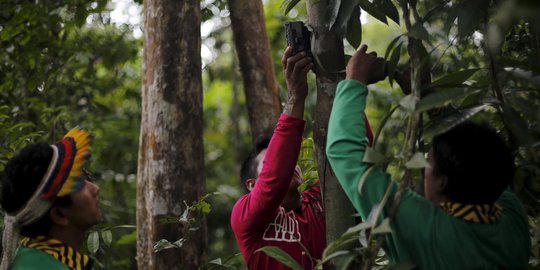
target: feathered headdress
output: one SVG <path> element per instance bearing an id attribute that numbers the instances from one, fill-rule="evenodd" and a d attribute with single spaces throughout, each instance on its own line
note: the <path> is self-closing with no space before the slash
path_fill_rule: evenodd
<path id="1" fill-rule="evenodd" d="M 79 128 L 74 128 L 67 133 L 62 140 L 52 145 L 53 155 L 47 170 L 34 194 L 21 209 L 14 213 L 5 215 L 3 238 L 2 240 L 3 248 L 3 254 L 0 269 L 4 270 L 8 269 L 18 242 L 19 233 L 21 226 L 29 225 L 41 218 L 51 207 L 55 198 L 68 195 L 80 189 L 85 181 L 85 176 L 82 169 L 89 163 L 91 156 L 90 150 L 92 143 L 92 136 L 84 130 Z"/>

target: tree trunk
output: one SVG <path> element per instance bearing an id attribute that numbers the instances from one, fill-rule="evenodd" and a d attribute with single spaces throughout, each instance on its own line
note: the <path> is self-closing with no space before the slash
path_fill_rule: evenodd
<path id="1" fill-rule="evenodd" d="M 269 42 L 267 35 L 263 10 L 262 0 L 229 0 L 230 16 L 234 35 L 235 45 L 239 61 L 244 83 L 244 92 L 245 92 L 252 137 L 254 141 L 261 135 L 267 135 L 272 133 L 279 117 L 281 110 L 277 85 L 275 77 Z"/>
<path id="2" fill-rule="evenodd" d="M 324 202 L 326 225 L 326 239 L 328 243 L 336 239 L 355 223 L 353 215 L 354 209 L 337 180 L 328 162 L 325 152 L 327 136 L 328 123 L 336 88 L 338 82 L 344 79 L 344 73 L 340 71 L 345 69 L 344 56 L 343 41 L 338 38 L 336 34 L 328 30 L 324 21 L 328 0 L 307 0 L 308 23 L 313 29 L 312 38 L 314 39 L 312 51 L 317 60 L 316 67 L 317 103 L 314 114 L 314 137 L 319 175 L 323 186 L 322 190 Z"/>
<path id="3" fill-rule="evenodd" d="M 142 85 L 142 115 L 139 148 L 137 196 L 137 226 L 138 230 L 137 251 L 138 269 L 197 269 L 204 266 L 206 259 L 206 222 L 202 220 L 199 230 L 183 235 L 186 230 L 180 223 L 164 224 L 159 219 L 172 216 L 178 218 L 185 209 L 184 201 L 189 205 L 205 193 L 204 160 L 203 144 L 202 85 L 200 49 L 201 45 L 200 30 L 200 1 L 156 0 L 144 0 L 145 16 L 143 80 Z M 168 249 L 154 254 L 153 247 L 158 240 L 165 239 L 173 242 L 181 238 L 189 239 L 180 249 Z"/>

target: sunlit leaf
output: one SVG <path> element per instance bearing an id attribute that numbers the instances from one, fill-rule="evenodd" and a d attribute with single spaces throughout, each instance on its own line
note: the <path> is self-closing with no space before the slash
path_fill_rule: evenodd
<path id="1" fill-rule="evenodd" d="M 282 10 L 284 8 L 285 8 L 284 13 L 286 15 L 301 1 L 299 0 L 284 0 L 281 5 Z"/>
<path id="2" fill-rule="evenodd" d="M 488 106 L 483 104 L 475 107 L 471 108 L 452 114 L 441 119 L 438 119 L 428 125 L 424 131 L 422 138 L 425 139 L 431 138 L 437 135 L 445 132 L 449 130 L 459 124 L 465 121 L 477 113 L 485 109 Z"/>
<path id="3" fill-rule="evenodd" d="M 304 268 L 299 265 L 290 255 L 278 247 L 272 246 L 266 246 L 254 251 L 258 252 L 262 251 L 267 255 L 273 258 L 294 270 L 303 270 Z"/>
<path id="4" fill-rule="evenodd" d="M 482 91 L 478 89 L 477 90 L 473 90 L 463 87 L 462 88 L 444 89 L 433 93 L 421 99 L 417 104 L 415 110 L 417 112 L 423 112 L 435 108 L 439 107 L 443 107 L 456 100 L 464 98 L 476 93 Z"/>
<path id="5" fill-rule="evenodd" d="M 97 231 L 94 231 L 90 233 L 87 239 L 87 248 L 90 253 L 93 254 L 97 252 L 99 248 L 100 243 L 99 240 L 99 235 Z"/>
<path id="6" fill-rule="evenodd" d="M 480 69 L 468 69 L 464 70 L 461 70 L 457 72 L 452 73 L 440 78 L 433 82 L 431 86 L 434 87 L 449 86 L 454 86 L 462 84 L 464 82 L 477 72 Z"/>
<path id="7" fill-rule="evenodd" d="M 416 152 L 410 159 L 410 160 L 405 163 L 405 167 L 411 169 L 420 169 L 425 168 L 430 166 L 428 162 L 425 157 L 424 153 L 420 152 Z"/>

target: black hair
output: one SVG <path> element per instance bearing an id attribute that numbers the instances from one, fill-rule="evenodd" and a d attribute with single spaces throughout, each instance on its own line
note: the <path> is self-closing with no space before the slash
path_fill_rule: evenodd
<path id="1" fill-rule="evenodd" d="M 7 163 L 2 180 L 2 195 L 1 206 L 8 214 L 13 214 L 20 210 L 27 202 L 35 192 L 48 168 L 53 155 L 53 149 L 46 143 L 42 142 L 29 145 L 24 148 Z M 52 226 L 52 222 L 47 211 L 40 219 L 33 223 L 22 227 L 21 230 L 21 235 L 31 237 L 35 237 L 41 235 L 48 236 Z M 72 204 L 72 200 L 69 196 L 65 196 L 54 199 L 53 206 L 62 206 L 66 207 Z"/>
<path id="2" fill-rule="evenodd" d="M 443 175 L 447 177 L 448 181 L 447 185 L 443 192 L 451 201 L 470 204 L 482 204 L 495 202 L 510 183 L 514 176 L 514 157 L 501 136 L 492 128 L 484 124 L 478 124 L 467 121 L 444 133 L 433 138 L 432 147 L 435 164 L 433 171 L 435 175 Z"/>
<path id="3" fill-rule="evenodd" d="M 240 172 L 241 183 L 244 188 L 248 191 L 246 185 L 246 181 L 249 179 L 256 179 L 258 176 L 257 168 L 258 164 L 256 161 L 256 158 L 259 153 L 267 148 L 271 140 L 271 136 L 261 136 L 255 143 L 253 148 L 248 155 L 242 164 Z"/>

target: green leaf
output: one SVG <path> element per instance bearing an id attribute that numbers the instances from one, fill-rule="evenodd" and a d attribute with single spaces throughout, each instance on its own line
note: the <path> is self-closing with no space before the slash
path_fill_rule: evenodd
<path id="1" fill-rule="evenodd" d="M 359 0 L 359 5 L 360 5 L 362 9 L 375 18 L 382 22 L 386 24 L 388 24 L 386 17 L 386 15 L 376 6 L 372 3 L 367 0 Z"/>
<path id="2" fill-rule="evenodd" d="M 378 152 L 372 147 L 367 147 L 363 158 L 363 162 L 367 163 L 376 164 L 381 162 L 385 159 L 384 155 Z"/>
<path id="3" fill-rule="evenodd" d="M 392 115 L 399 107 L 400 106 L 394 106 L 379 122 L 378 128 L 377 128 L 373 143 L 373 146 L 377 146 L 378 139 L 383 129 L 388 121 Z"/>
<path id="4" fill-rule="evenodd" d="M 343 248 L 347 244 L 353 241 L 356 241 L 359 237 L 359 233 L 371 227 L 371 224 L 365 223 L 360 223 L 350 228 L 337 239 L 329 243 L 323 252 L 322 259 L 323 257 L 323 262 L 328 260 L 326 259 L 332 254 Z"/>
<path id="5" fill-rule="evenodd" d="M 403 35 L 402 33 L 401 35 L 399 35 L 392 40 L 387 47 L 385 54 L 384 60 L 388 60 L 388 57 L 392 51 L 395 45 L 398 41 Z"/>
<path id="6" fill-rule="evenodd" d="M 347 24 L 347 31 L 346 38 L 349 43 L 356 49 L 360 46 L 362 38 L 362 25 L 360 21 L 361 10 L 358 6 L 353 8 L 353 12 L 351 15 Z"/>
<path id="7" fill-rule="evenodd" d="M 401 41 L 400 43 L 392 53 L 390 60 L 390 61 L 387 62 L 387 72 L 390 84 L 393 85 L 393 77 L 396 70 L 396 67 L 399 61 L 401 54 L 401 49 L 403 44 Z"/>
<path id="8" fill-rule="evenodd" d="M 424 153 L 420 152 L 416 152 L 410 159 L 410 160 L 405 163 L 405 167 L 409 169 L 420 169 L 425 168 L 430 166 L 424 155 Z"/>
<path id="9" fill-rule="evenodd" d="M 343 256 L 348 254 L 352 252 L 349 250 L 338 250 L 340 251 L 336 251 L 331 254 L 330 254 L 317 264 L 321 266 L 325 263 L 337 257 Z M 317 269 L 316 267 L 315 269 Z"/>
<path id="10" fill-rule="evenodd" d="M 163 250 L 173 248 L 177 248 L 177 246 L 165 239 L 162 239 L 157 242 L 156 243 L 153 248 L 154 253 L 156 253 Z"/>
<path id="11" fill-rule="evenodd" d="M 422 138 L 424 140 L 435 136 L 443 133 L 449 130 L 459 124 L 465 121 L 477 113 L 485 109 L 488 105 L 483 104 L 478 106 L 467 109 L 460 112 L 454 113 L 441 119 L 438 119 L 428 125 L 424 131 Z"/>
<path id="12" fill-rule="evenodd" d="M 372 235 L 383 234 L 387 234 L 392 232 L 390 225 L 390 220 L 389 218 L 385 218 L 381 224 L 373 229 L 371 232 Z"/>
<path id="13" fill-rule="evenodd" d="M 518 112 L 512 107 L 507 104 L 502 104 L 503 114 L 503 118 L 506 125 L 521 144 L 525 146 L 525 148 L 529 150 L 532 149 L 531 145 L 533 144 L 534 140 L 528 127 L 526 123 L 520 116 Z"/>
<path id="14" fill-rule="evenodd" d="M 533 84 L 535 87 L 540 89 L 540 76 L 535 76 L 535 74 L 531 71 L 526 70 L 519 68 L 509 68 L 504 70 L 508 73 L 512 75 L 517 78 L 525 80 Z"/>
<path id="15" fill-rule="evenodd" d="M 407 111 L 412 112 L 415 110 L 416 106 L 416 100 L 412 94 L 410 94 L 404 97 L 399 101 L 399 105 Z"/>
<path id="16" fill-rule="evenodd" d="M 439 91 L 433 93 L 423 98 L 418 102 L 414 111 L 419 113 L 435 108 L 439 107 L 443 107 L 454 101 L 458 99 L 465 98 L 473 94 L 480 92 L 481 90 L 477 89 L 475 90 L 471 90 L 467 88 L 455 88 L 451 89 L 443 89 Z"/>
<path id="17" fill-rule="evenodd" d="M 299 185 L 297 189 L 299 193 L 301 193 L 310 188 L 317 182 L 317 179 L 308 179 Z"/>
<path id="18" fill-rule="evenodd" d="M 340 12 L 341 0 L 330 0 L 327 7 L 326 14 L 326 25 L 327 25 L 329 29 L 333 29 L 333 27 L 338 18 Z M 351 2 L 353 1 L 348 1 Z"/>
<path id="19" fill-rule="evenodd" d="M 406 34 L 407 36 L 426 41 L 429 40 L 429 35 L 428 31 L 424 28 L 422 24 L 417 23 L 413 25 Z"/>
<path id="20" fill-rule="evenodd" d="M 281 9 L 285 8 L 284 13 L 286 15 L 301 1 L 299 0 L 284 0 L 281 5 L 280 7 Z"/>
<path id="21" fill-rule="evenodd" d="M 374 0 L 373 3 L 389 18 L 399 25 L 400 23 L 400 18 L 399 13 L 396 7 L 392 2 L 391 0 Z"/>
<path id="22" fill-rule="evenodd" d="M 86 20 L 86 19 L 88 16 L 88 12 L 85 7 L 84 5 L 82 6 L 77 7 L 75 14 L 75 22 L 78 28 L 85 24 Z"/>
<path id="23" fill-rule="evenodd" d="M 266 246 L 254 251 L 258 252 L 262 251 L 267 255 L 277 260 L 278 261 L 294 270 L 303 270 L 303 266 L 302 268 L 291 256 L 281 249 L 277 247 L 271 246 Z"/>
<path id="24" fill-rule="evenodd" d="M 121 245 L 131 245 L 135 243 L 136 243 L 137 237 L 137 231 L 133 231 L 132 233 L 126 234 L 122 236 L 117 240 L 116 244 Z"/>
<path id="25" fill-rule="evenodd" d="M 457 16 L 458 20 L 458 34 L 463 37 L 464 37 L 472 33 L 475 29 L 479 29 L 481 26 L 480 24 L 487 19 L 488 9 L 489 11 L 490 0 L 467 0 L 463 1 L 459 4 Z"/>
<path id="26" fill-rule="evenodd" d="M 87 247 L 88 251 L 92 254 L 96 253 L 99 248 L 100 243 L 99 242 L 99 235 L 97 231 L 94 231 L 90 233 L 87 239 Z"/>
<path id="27" fill-rule="evenodd" d="M 459 85 L 460 85 L 477 72 L 480 69 L 467 69 L 465 70 L 461 70 L 457 72 L 452 73 L 438 79 L 431 84 L 432 87 L 454 86 Z"/>
<path id="28" fill-rule="evenodd" d="M 223 264 L 221 258 L 217 258 L 217 259 L 212 260 L 208 263 L 211 264 L 221 265 Z"/>
<path id="29" fill-rule="evenodd" d="M 101 232 L 101 237 L 103 241 L 103 242 L 106 246 L 110 246 L 112 242 L 112 232 L 110 230 L 106 230 Z"/>
<path id="30" fill-rule="evenodd" d="M 358 186 L 358 190 L 359 194 L 362 194 L 362 188 L 365 181 L 371 172 L 376 166 L 374 165 L 372 165 L 364 172 L 360 179 Z"/>

